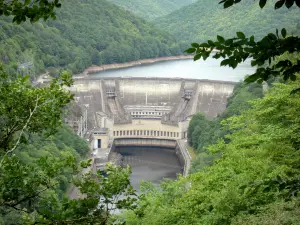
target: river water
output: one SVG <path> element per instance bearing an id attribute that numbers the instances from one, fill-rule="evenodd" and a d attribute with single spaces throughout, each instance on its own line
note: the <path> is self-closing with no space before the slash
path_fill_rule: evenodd
<path id="1" fill-rule="evenodd" d="M 251 67 L 249 60 L 244 63 L 240 65 L 235 69 L 227 67 L 220 67 L 220 60 L 209 58 L 205 61 L 201 60 L 195 62 L 191 59 L 180 60 L 159 62 L 151 64 L 136 66 L 128 68 L 103 71 L 89 76 L 93 78 L 98 77 L 168 77 L 166 78 L 175 77 L 197 79 L 219 80 L 228 81 L 239 81 L 243 79 L 245 75 L 248 75 L 254 73 L 254 68 Z"/>
<path id="2" fill-rule="evenodd" d="M 120 153 L 123 157 L 123 164 L 131 166 L 132 170 L 131 183 L 136 190 L 139 190 L 139 185 L 142 180 L 149 181 L 153 183 L 158 185 L 164 178 L 173 179 L 177 178 L 177 174 L 182 173 L 182 170 L 174 149 L 163 148 L 153 147 L 117 147 L 116 152 Z"/>

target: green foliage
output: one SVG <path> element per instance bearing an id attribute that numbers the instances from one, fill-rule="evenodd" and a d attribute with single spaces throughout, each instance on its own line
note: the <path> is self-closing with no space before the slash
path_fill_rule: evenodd
<path id="1" fill-rule="evenodd" d="M 148 20 L 152 20 L 158 17 L 164 16 L 186 5 L 196 2 L 196 0 L 141 0 L 125 0 L 127 1 L 119 0 L 108 0 L 111 2 L 122 7 L 131 12 L 139 16 Z"/>
<path id="2" fill-rule="evenodd" d="M 60 0 L 51 1 L 45 0 L 23 0 L 5 1 L 1 0 L 0 11 L 0 16 L 4 15 L 7 16 L 13 15 L 13 22 L 20 24 L 21 22 L 25 22 L 27 18 L 30 19 L 30 22 L 35 22 L 42 18 L 46 20 L 50 17 L 54 19 L 55 19 L 55 14 L 54 10 L 55 8 L 59 8 L 61 7 Z"/>
<path id="3" fill-rule="evenodd" d="M 92 172 L 88 172 L 91 168 L 91 160 L 80 164 L 85 166 L 84 173 L 80 174 L 79 160 L 89 151 L 89 147 L 85 141 L 74 135 L 68 127 L 62 127 L 61 115 L 65 107 L 71 100 L 73 96 L 64 88 L 72 84 L 70 74 L 63 72 L 60 78 L 55 79 L 46 87 L 33 87 L 26 76 L 11 81 L 1 67 L 0 90 L 1 94 L 0 113 L 1 117 L 0 148 L 0 222 L 6 224 L 106 224 L 113 207 L 117 209 L 124 208 L 132 209 L 135 201 L 134 191 L 129 184 L 130 169 L 117 167 L 110 165 L 106 167 L 106 176 L 99 174 L 95 176 Z M 80 190 L 83 198 L 76 200 L 72 200 L 66 197 L 67 190 L 73 180 L 77 176 L 75 184 Z M 100 196 L 104 196 L 104 202 L 100 202 Z M 121 194 L 124 198 L 120 199 Z"/>
<path id="4" fill-rule="evenodd" d="M 239 64 L 249 58 L 252 58 L 251 65 L 253 66 L 257 66 L 258 68 L 255 73 L 247 77 L 245 81 L 249 83 L 257 81 L 259 83 L 266 81 L 273 77 L 282 76 L 284 81 L 290 79 L 294 81 L 296 80 L 296 73 L 300 72 L 300 59 L 295 64 L 288 59 L 279 61 L 277 57 L 287 52 L 291 54 L 300 52 L 300 38 L 296 36 L 292 36 L 286 37 L 286 30 L 283 28 L 281 32 L 282 37 L 279 37 L 278 31 L 277 29 L 276 34 L 270 33 L 261 40 L 257 42 L 254 39 L 254 35 L 248 38 L 241 32 L 237 32 L 237 37 L 225 40 L 223 37 L 218 36 L 218 41 L 212 41 L 210 40 L 205 43 L 200 44 L 199 47 L 189 49 L 189 53 L 193 49 L 196 54 L 194 60 L 199 60 L 202 56 L 204 60 L 211 54 L 213 49 L 218 51 L 213 56 L 213 58 L 225 58 L 221 62 L 221 66 L 228 66 L 234 69 Z"/>
<path id="5" fill-rule="evenodd" d="M 192 163 L 191 173 L 194 173 L 198 171 L 202 171 L 205 167 L 211 165 L 215 159 L 219 158 L 221 154 L 214 154 L 208 151 L 207 150 L 207 146 L 217 143 L 218 139 L 223 138 L 229 133 L 228 128 L 221 126 L 221 121 L 235 115 L 239 115 L 249 109 L 251 106 L 249 102 L 251 100 L 263 97 L 262 85 L 258 84 L 253 84 L 247 85 L 240 83 L 235 86 L 233 93 L 228 100 L 227 108 L 224 112 L 217 117 L 212 120 L 207 119 L 204 115 L 200 114 L 195 115 L 190 122 L 188 130 L 188 140 L 190 145 L 194 148 L 197 153 L 197 157 Z M 226 143 L 230 140 L 225 139 Z"/>
<path id="6" fill-rule="evenodd" d="M 291 8 L 295 3 L 298 7 L 300 7 L 300 3 L 299 0 L 277 0 L 275 4 L 275 9 L 278 9 L 284 6 L 284 4 L 287 8 Z M 223 4 L 224 8 L 227 8 L 233 5 L 241 2 L 241 0 L 223 0 L 218 4 Z M 259 4 L 260 8 L 264 8 L 268 0 L 259 0 Z M 268 2 L 272 2 L 271 0 Z"/>
<path id="7" fill-rule="evenodd" d="M 33 61 L 37 74 L 43 71 L 47 68 L 66 68 L 75 73 L 81 72 L 89 66 L 133 61 L 146 58 L 153 58 L 163 56 L 177 55 L 182 53 L 182 49 L 175 44 L 172 37 L 164 32 L 159 30 L 147 22 L 104 0 L 91 0 L 87 1 L 77 0 L 72 1 L 63 1 L 61 9 L 56 11 L 57 21 L 38 22 L 31 24 L 27 22 L 19 25 L 12 24 L 10 18 L 3 18 L 0 22 L 0 50 L 1 60 L 12 74 L 17 70 L 18 63 Z M 9 51 L 6 49 L 9 45 Z"/>
<path id="8" fill-rule="evenodd" d="M 55 128 L 62 124 L 61 115 L 64 108 L 73 98 L 72 94 L 65 90 L 64 85 L 71 86 L 70 74 L 64 72 L 61 77 L 53 80 L 49 87 L 41 88 L 35 88 L 30 83 L 28 77 L 21 77 L 15 80 L 11 80 L 1 66 L 0 71 L 0 152 L 0 156 L 4 152 L 6 152 L 13 148 L 12 144 L 27 141 L 26 132 L 37 133 L 44 131 L 50 134 L 55 130 Z M 20 136 L 16 136 L 17 133 L 20 133 Z"/>
<path id="9" fill-rule="evenodd" d="M 280 29 L 285 28 L 290 31 L 294 30 L 296 25 L 299 20 L 299 9 L 295 6 L 289 9 L 284 7 L 278 10 L 274 10 L 273 0 L 269 0 L 266 6 L 262 10 L 258 6 L 258 1 L 243 1 L 225 10 L 224 10 L 222 5 L 219 5 L 217 0 L 202 0 L 178 10 L 162 18 L 158 18 L 155 22 L 158 27 L 167 31 L 172 34 L 179 41 L 184 41 L 187 49 L 191 42 L 197 42 L 201 43 L 210 40 L 215 39 L 217 34 L 227 39 L 235 35 L 237 31 L 241 31 L 247 36 L 255 35 L 257 39 L 264 37 L 266 33 L 275 32 L 275 28 Z"/>
<path id="10" fill-rule="evenodd" d="M 126 217 L 128 224 L 210 224 L 299 224 L 299 197 L 293 197 L 289 194 L 291 190 L 297 190 L 295 194 L 299 193 L 299 177 L 300 173 L 299 166 L 300 159 L 299 144 L 299 110 L 300 104 L 298 93 L 296 97 L 290 95 L 291 90 L 299 85 L 299 81 L 289 84 L 274 84 L 274 87 L 270 88 L 264 98 L 251 101 L 251 108 L 241 113 L 241 115 L 231 117 L 224 121 L 224 124 L 230 132 L 225 136 L 228 141 L 220 140 L 215 144 L 208 147 L 208 152 L 218 153 L 222 156 L 210 166 L 205 168 L 200 172 L 195 173 L 186 178 L 166 184 L 171 192 L 158 191 L 158 195 L 152 195 L 154 191 L 146 192 L 144 198 L 137 203 L 141 208 L 141 212 L 129 212 Z M 292 185 L 274 185 L 273 181 L 279 179 L 286 184 L 296 181 Z M 175 196 L 171 194 L 176 188 L 180 189 Z M 181 190 L 182 185 L 187 188 Z M 289 201 L 285 202 L 288 196 Z"/>
<path id="11" fill-rule="evenodd" d="M 57 199 L 54 194 L 49 193 L 42 198 L 38 211 L 25 215 L 25 224 L 103 224 L 107 224 L 111 212 L 117 209 L 127 208 L 131 209 L 136 200 L 134 190 L 129 184 L 130 168 L 122 168 L 107 164 L 106 169 L 107 175 L 105 176 L 98 173 L 96 175 L 90 172 L 87 173 L 78 177 L 74 183 L 80 190 L 84 197 L 78 200 L 62 199 L 64 200 Z"/>

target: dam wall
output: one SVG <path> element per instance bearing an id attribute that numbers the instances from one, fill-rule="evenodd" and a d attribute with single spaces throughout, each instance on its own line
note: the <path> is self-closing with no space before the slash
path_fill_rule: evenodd
<path id="1" fill-rule="evenodd" d="M 188 79 L 174 78 L 122 78 L 80 79 L 76 80 L 74 84 L 71 88 L 72 93 L 74 93 L 76 102 L 88 111 L 88 116 L 90 127 L 99 127 L 99 123 L 97 115 L 101 114 L 106 116 L 113 121 L 113 124 L 131 124 L 133 119 L 146 118 L 160 119 L 162 123 L 174 126 L 196 113 L 201 112 L 209 118 L 215 117 L 226 109 L 227 100 L 233 91 L 236 82 Z"/>

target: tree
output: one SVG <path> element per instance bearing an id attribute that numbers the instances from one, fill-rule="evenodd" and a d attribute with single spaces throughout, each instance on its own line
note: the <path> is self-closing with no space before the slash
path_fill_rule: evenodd
<path id="1" fill-rule="evenodd" d="M 4 153 L 12 153 L 19 143 L 26 140 L 27 133 L 37 133 L 46 131 L 50 134 L 54 132 L 57 127 L 62 124 L 62 120 L 61 115 L 64 108 L 73 98 L 73 95 L 63 87 L 72 85 L 71 74 L 64 72 L 61 75 L 60 79 L 54 79 L 50 85 L 50 87 L 37 88 L 32 85 L 29 80 L 29 77 L 21 77 L 14 80 L 11 80 L 1 66 L 0 71 L 0 89 L 1 93 L 0 98 L 0 157 Z"/>
<path id="2" fill-rule="evenodd" d="M 218 50 L 212 57 L 217 59 L 220 58 L 225 58 L 221 62 L 221 66 L 228 66 L 234 68 L 236 68 L 238 64 L 249 58 L 252 59 L 251 65 L 258 67 L 255 73 L 249 76 L 244 80 L 247 82 L 257 82 L 261 83 L 268 80 L 271 77 L 282 77 L 285 81 L 289 79 L 295 81 L 296 79 L 296 73 L 300 72 L 300 59 L 293 63 L 290 59 L 277 60 L 279 56 L 287 52 L 288 54 L 298 53 L 300 50 L 300 38 L 297 36 L 287 36 L 287 31 L 283 28 L 280 33 L 276 28 L 276 33 L 270 33 L 259 41 L 255 41 L 255 36 L 247 37 L 241 32 L 237 32 L 235 37 L 226 40 L 223 36 L 218 35 L 216 41 L 208 40 L 207 42 L 199 44 L 197 43 L 192 43 L 190 48 L 185 51 L 188 53 L 195 53 L 194 60 L 198 60 L 202 58 L 205 60 L 210 56 L 213 50 Z M 294 3 L 300 8 L 300 0 L 281 0 L 276 2 L 275 9 L 281 8 L 284 4 L 288 8 L 292 7 Z M 241 0 L 224 0 L 219 3 L 224 3 L 224 8 L 228 8 L 234 4 L 241 2 Z M 261 8 L 263 8 L 267 2 L 267 0 L 260 0 L 259 3 Z M 295 91 L 299 90 L 298 87 Z"/>
<path id="3" fill-rule="evenodd" d="M 83 162 L 80 167 L 74 153 L 65 146 L 61 146 L 65 150 L 60 152 L 56 149 L 55 144 L 44 146 L 38 150 L 34 149 L 34 145 L 27 145 L 28 142 L 40 140 L 33 135 L 48 136 L 55 133 L 62 124 L 62 113 L 66 106 L 72 100 L 73 96 L 66 88 L 72 84 L 71 75 L 66 72 L 62 72 L 61 76 L 55 79 L 47 86 L 38 88 L 33 86 L 29 81 L 29 77 L 19 77 L 12 81 L 4 71 L 0 69 L 0 168 L 0 217 L 14 216 L 19 215 L 20 224 L 106 224 L 112 208 L 132 207 L 134 202 L 134 191 L 129 183 L 130 169 L 110 165 L 106 166 L 107 176 L 103 176 L 99 172 L 96 176 L 90 172 L 84 175 L 80 175 L 81 167 L 85 168 L 90 167 L 91 161 Z M 63 197 L 61 190 L 65 191 L 67 184 L 72 182 L 74 176 L 77 176 L 75 184 L 86 197 L 78 200 L 73 200 Z M 77 142 L 77 148 L 85 148 L 82 142 Z M 104 202 L 100 201 L 100 196 L 104 196 Z M 30 157 L 26 152 L 32 156 L 37 153 L 36 157 Z M 77 149 L 79 153 L 86 150 Z M 58 142 L 58 136 L 54 141 Z M 28 159 L 19 158 L 23 156 Z M 118 199 L 122 195 L 123 199 Z"/>
<path id="4" fill-rule="evenodd" d="M 0 16 L 4 15 L 7 16 L 13 16 L 13 21 L 19 24 L 26 21 L 26 19 L 30 19 L 31 22 L 35 22 L 42 18 L 46 21 L 50 16 L 52 19 L 56 19 L 54 9 L 56 8 L 60 8 L 61 6 L 60 0 L 48 1 L 50 0 L 16 0 L 12 1 L 6 0 L 1 0 L 0 3 Z"/>

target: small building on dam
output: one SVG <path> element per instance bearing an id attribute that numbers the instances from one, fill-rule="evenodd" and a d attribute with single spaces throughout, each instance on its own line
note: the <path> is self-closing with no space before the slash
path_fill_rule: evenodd
<path id="1" fill-rule="evenodd" d="M 204 114 L 209 118 L 213 118 L 225 110 L 228 98 L 232 93 L 236 82 L 204 80 L 172 78 L 122 78 L 77 79 L 71 88 L 71 92 L 75 94 L 76 111 L 66 119 L 67 121 L 79 135 L 87 137 L 91 144 L 91 148 L 108 151 L 105 156 L 109 157 L 111 151 L 118 146 L 158 146 L 174 148 L 178 148 L 178 154 L 181 155 L 183 167 L 187 167 L 184 152 L 179 151 L 186 151 L 183 143 L 187 136 L 187 130 L 189 121 L 192 116 L 199 112 Z"/>

